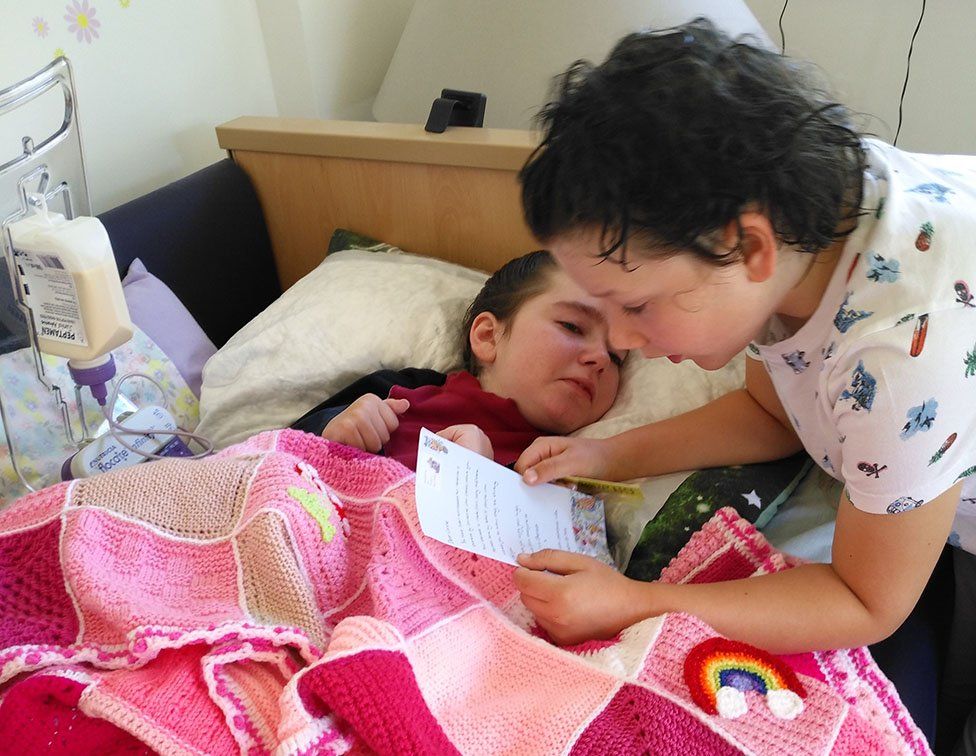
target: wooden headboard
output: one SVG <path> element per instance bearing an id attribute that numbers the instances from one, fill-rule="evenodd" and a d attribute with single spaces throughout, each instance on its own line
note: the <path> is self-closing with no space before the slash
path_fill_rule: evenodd
<path id="1" fill-rule="evenodd" d="M 388 242 L 408 251 L 491 271 L 513 257 L 538 247 L 522 218 L 516 174 L 535 145 L 535 135 L 526 131 L 496 129 L 450 128 L 443 134 L 429 134 L 420 125 L 262 117 L 242 117 L 217 127 L 218 142 L 250 176 L 264 211 L 281 283 L 286 288 L 321 262 L 334 229 L 344 228 Z"/>

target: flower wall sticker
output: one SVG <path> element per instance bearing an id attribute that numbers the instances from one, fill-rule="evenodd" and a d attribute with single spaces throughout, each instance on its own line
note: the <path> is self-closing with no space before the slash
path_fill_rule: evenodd
<path id="1" fill-rule="evenodd" d="M 32 21 L 32 29 L 37 36 L 43 38 L 47 37 L 50 30 L 50 26 L 44 18 L 40 17 L 35 17 Z"/>
<path id="2" fill-rule="evenodd" d="M 67 13 L 64 18 L 69 24 L 68 31 L 75 34 L 78 41 L 90 44 L 93 40 L 99 38 L 98 29 L 101 24 L 95 17 L 96 9 L 89 4 L 88 0 L 73 0 L 66 8 Z"/>

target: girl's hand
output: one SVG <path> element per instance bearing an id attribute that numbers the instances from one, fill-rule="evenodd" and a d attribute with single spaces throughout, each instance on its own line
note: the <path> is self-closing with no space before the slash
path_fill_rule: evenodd
<path id="1" fill-rule="evenodd" d="M 475 424 L 462 424 L 447 427 L 436 434 L 477 453 L 489 459 L 494 459 L 492 444 L 486 433 Z"/>
<path id="2" fill-rule="evenodd" d="M 595 559 L 581 554 L 549 549 L 518 556 L 520 567 L 514 572 L 514 582 L 521 594 L 522 602 L 534 615 L 538 623 L 558 645 L 569 645 L 587 640 L 611 638 L 630 625 L 657 613 L 650 608 L 649 600 L 652 584 L 634 581 Z"/>
<path id="3" fill-rule="evenodd" d="M 529 484 L 545 483 L 569 475 L 578 475 L 602 479 L 611 479 L 611 469 L 612 453 L 607 439 L 589 439 L 562 437 L 542 437 L 535 440 L 520 456 L 515 465 L 515 471 L 523 475 L 525 482 Z"/>
<path id="4" fill-rule="evenodd" d="M 328 423 L 322 433 L 322 437 L 328 440 L 342 443 L 369 452 L 378 453 L 389 440 L 391 433 L 399 427 L 399 416 L 409 408 L 409 401 L 405 399 L 382 398 L 372 393 L 361 396 Z"/>

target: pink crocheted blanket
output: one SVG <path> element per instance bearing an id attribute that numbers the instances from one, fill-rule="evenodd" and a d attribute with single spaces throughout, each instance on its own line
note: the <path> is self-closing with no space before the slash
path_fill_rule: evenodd
<path id="1" fill-rule="evenodd" d="M 204 461 L 162 461 L 43 490 L 0 512 L 0 748 L 16 743 L 19 751 L 192 753 L 455 753 L 488 754 L 731 753 L 928 753 L 927 745 L 892 688 L 864 649 L 780 657 L 724 640 L 695 617 L 672 614 L 640 622 L 612 641 L 559 649 L 540 636 L 512 586 L 511 567 L 426 539 L 418 529 L 411 473 L 400 465 L 292 430 L 262 434 Z M 730 510 L 722 510 L 696 535 L 663 575 L 667 581 L 711 581 L 786 569 L 791 563 Z"/>

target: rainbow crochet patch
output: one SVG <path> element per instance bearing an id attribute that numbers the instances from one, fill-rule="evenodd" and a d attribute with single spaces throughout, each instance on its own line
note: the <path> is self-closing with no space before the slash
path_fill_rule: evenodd
<path id="1" fill-rule="evenodd" d="M 764 695 L 769 708 L 777 718 L 792 720 L 803 711 L 806 692 L 795 673 L 785 662 L 761 649 L 741 642 L 715 637 L 698 644 L 689 652 L 684 665 L 684 677 L 692 698 L 699 707 L 707 713 L 732 719 L 742 716 L 748 709 L 745 693 L 751 691 Z"/>

